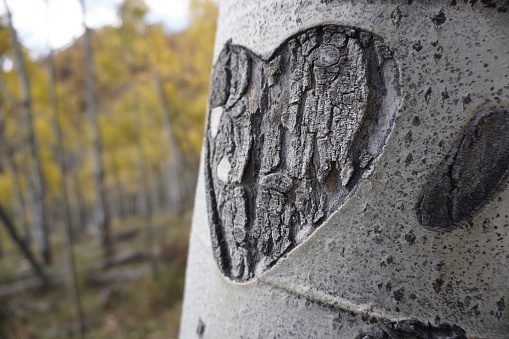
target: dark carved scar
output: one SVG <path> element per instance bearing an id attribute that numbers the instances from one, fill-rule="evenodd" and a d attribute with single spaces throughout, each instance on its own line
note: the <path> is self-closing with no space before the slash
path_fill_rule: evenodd
<path id="1" fill-rule="evenodd" d="M 210 108 L 206 133 L 206 169 L 207 199 L 214 255 L 223 274 L 237 281 L 246 281 L 261 274 L 308 237 L 353 193 L 359 182 L 373 171 L 374 165 L 391 130 L 400 101 L 399 74 L 392 52 L 381 37 L 360 29 L 333 25 L 312 28 L 292 36 L 280 45 L 269 58 L 264 59 L 244 47 L 227 43 L 219 56 L 213 71 L 209 101 Z"/>
<path id="2" fill-rule="evenodd" d="M 463 222 L 467 222 L 499 192 L 505 188 L 509 170 L 509 111 L 501 108 L 490 108 L 477 114 L 464 129 L 458 141 L 435 170 L 428 181 L 424 186 L 417 207 L 417 215 L 420 223 L 428 230 L 442 232 L 451 231 L 460 226 Z"/>

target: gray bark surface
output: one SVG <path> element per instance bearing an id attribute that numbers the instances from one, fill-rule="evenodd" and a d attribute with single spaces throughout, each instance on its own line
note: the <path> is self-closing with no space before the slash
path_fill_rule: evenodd
<path id="1" fill-rule="evenodd" d="M 180 334 L 183 338 L 506 338 L 509 331 L 509 293 L 507 261 L 509 257 L 509 207 L 507 138 L 509 103 L 509 6 L 506 1 L 465 2 L 461 1 L 264 1 L 260 2 L 224 0 L 220 7 L 208 121 L 195 202 Z M 292 61 L 282 62 L 286 69 L 277 74 L 277 56 L 284 60 L 289 40 L 299 39 L 315 28 L 333 26 L 368 33 L 388 47 L 397 68 L 392 86 L 400 90 L 386 93 L 373 81 L 342 81 L 343 85 L 366 89 L 393 104 L 379 110 L 382 117 L 395 117 L 392 124 L 379 123 L 365 135 L 386 132 L 378 152 L 371 152 L 370 171 L 348 177 L 349 158 L 358 172 L 355 140 L 371 110 L 367 108 L 347 108 L 349 114 L 338 119 L 353 129 L 330 128 L 328 137 L 341 139 L 339 148 L 331 145 L 320 152 L 318 142 L 311 142 L 313 152 L 307 174 L 290 165 L 289 159 L 306 163 L 306 137 L 300 137 L 291 145 L 291 126 L 305 127 L 316 139 L 326 119 L 318 119 L 319 109 L 313 110 L 305 93 L 300 114 L 291 114 L 291 73 Z M 284 229 L 299 228 L 301 218 L 285 219 L 285 208 L 298 199 L 294 187 L 309 174 L 311 193 L 303 195 L 310 200 L 327 191 L 320 182 L 331 174 L 335 185 L 329 192 L 323 219 L 313 223 L 313 232 L 292 243 L 290 250 L 282 249 Z M 332 163 L 336 160 L 336 173 L 320 170 L 322 155 Z M 341 200 L 339 190 L 354 183 L 355 187 Z M 366 66 L 350 71 L 355 79 L 361 78 Z M 308 61 L 314 66 L 310 74 L 319 76 L 318 59 Z M 293 88 L 314 88 L 301 79 Z M 369 55 L 369 50 L 351 54 L 349 49 L 344 56 Z M 269 185 L 275 193 L 265 197 L 262 193 Z M 336 100 L 321 94 L 315 100 Z M 267 218 L 260 222 L 258 216 L 266 214 Z M 260 236 L 252 235 L 258 226 Z M 255 204 L 261 195 L 264 203 Z M 286 123 L 295 117 L 296 124 Z"/>

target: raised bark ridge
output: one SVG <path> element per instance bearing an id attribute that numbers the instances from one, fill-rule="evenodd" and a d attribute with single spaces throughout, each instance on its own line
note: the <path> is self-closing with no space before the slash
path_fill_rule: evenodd
<path id="1" fill-rule="evenodd" d="M 259 275 L 306 238 L 349 197 L 363 177 L 372 172 L 374 161 L 379 154 L 391 129 L 400 98 L 398 70 L 391 51 L 380 37 L 362 30 L 334 25 L 309 29 L 288 39 L 266 61 L 242 46 L 226 44 L 215 65 L 212 78 L 206 139 L 207 159 L 206 174 L 209 215 L 215 257 L 223 273 L 235 281 L 246 281 Z"/>

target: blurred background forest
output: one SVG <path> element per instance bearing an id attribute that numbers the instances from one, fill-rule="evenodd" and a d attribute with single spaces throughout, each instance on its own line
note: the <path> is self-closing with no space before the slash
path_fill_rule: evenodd
<path id="1" fill-rule="evenodd" d="M 148 8 L 143 0 L 119 0 L 116 7 L 117 23 L 91 29 L 83 20 L 84 33 L 63 47 L 35 54 L 24 45 L 12 20 L 17 12 L 8 10 L 11 1 L 6 1 L 0 23 L 0 338 L 171 338 L 177 336 L 180 313 L 191 212 L 201 146 L 217 13 L 217 4 L 202 0 L 191 0 L 187 26 L 182 30 L 172 33 L 163 24 L 146 20 Z M 95 1 L 66 0 L 78 2 L 86 18 Z"/>

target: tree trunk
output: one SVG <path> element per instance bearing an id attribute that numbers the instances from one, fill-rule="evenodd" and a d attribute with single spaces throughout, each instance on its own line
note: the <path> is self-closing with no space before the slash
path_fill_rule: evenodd
<path id="1" fill-rule="evenodd" d="M 58 159 L 61 170 L 61 177 L 60 186 L 62 194 L 61 201 L 61 207 L 63 211 L 63 220 L 67 245 L 67 255 L 69 262 L 70 280 L 70 284 L 73 300 L 72 299 L 76 314 L 76 321 L 75 338 L 82 338 L 84 333 L 83 316 L 79 290 L 77 284 L 77 272 L 75 256 L 73 247 L 71 221 L 70 201 L 68 194 L 66 178 L 67 174 L 67 170 L 64 159 L 64 146 L 57 99 L 55 76 L 55 70 L 53 56 L 53 50 L 51 47 L 47 58 L 47 62 L 49 77 L 49 83 L 48 83 L 50 98 L 50 102 L 53 112 L 53 127 L 56 140 L 56 147 L 58 155 Z"/>
<path id="2" fill-rule="evenodd" d="M 144 116 L 138 116 L 137 123 L 138 128 L 137 153 L 137 157 L 139 180 L 139 192 L 141 212 L 146 228 L 145 232 L 146 238 L 145 245 L 150 255 L 152 275 L 157 277 L 158 271 L 158 267 L 156 246 L 153 218 L 153 206 L 150 197 L 148 193 L 147 172 L 145 164 L 146 164 L 146 160 L 144 157 L 143 136 L 142 132 L 143 128 L 142 122 Z M 144 112 L 139 112 L 140 115 Z"/>
<path id="3" fill-rule="evenodd" d="M 184 338 L 297 337 L 312 338 L 505 338 L 509 332 L 509 292 L 507 263 L 509 239 L 509 191 L 506 186 L 509 170 L 509 68 L 509 25 L 507 7 L 500 2 L 426 1 L 272 1 L 225 0 L 221 3 L 203 151 L 192 226 L 180 336 Z"/>
<path id="4" fill-rule="evenodd" d="M 150 190 L 149 194 L 152 207 L 152 210 L 153 214 L 157 215 L 160 211 L 161 203 L 160 204 L 159 184 L 160 180 L 158 175 L 154 171 L 151 165 L 152 164 L 148 164 L 147 169 L 149 181 L 149 186 Z"/>
<path id="5" fill-rule="evenodd" d="M 9 29 L 14 57 L 17 67 L 22 96 L 22 105 L 26 122 L 26 130 L 31 159 L 33 180 L 34 207 L 32 214 L 35 229 L 39 234 L 38 244 L 45 263 L 50 265 L 51 259 L 51 250 L 49 242 L 49 230 L 47 222 L 47 208 L 45 208 L 45 188 L 37 142 L 34 129 L 33 113 L 31 107 L 31 99 L 29 81 L 17 35 L 12 23 L 12 19 L 9 9 L 5 0 L 4 5 L 6 9 Z"/>
<path id="6" fill-rule="evenodd" d="M 71 174 L 72 188 L 75 193 L 75 206 L 77 223 L 79 227 L 76 228 L 77 231 L 81 232 L 85 231 L 86 227 L 87 220 L 86 213 L 86 204 L 83 195 L 80 183 L 76 171 L 72 171 Z"/>
<path id="7" fill-rule="evenodd" d="M 116 162 L 115 163 L 114 155 L 112 155 L 112 168 L 114 169 L 115 179 L 115 183 L 117 194 L 117 198 L 118 218 L 123 219 L 125 215 L 125 210 L 123 201 L 124 199 L 125 193 L 123 192 L 121 178 L 120 173 L 120 169 Z"/>
<path id="8" fill-rule="evenodd" d="M 6 161 L 7 167 L 12 181 L 12 185 L 14 204 L 14 209 L 15 220 L 17 220 L 21 223 L 23 232 L 23 240 L 26 244 L 30 244 L 30 233 L 25 206 L 24 200 L 20 188 L 20 179 L 16 166 L 14 157 L 13 153 L 6 156 Z"/>
<path id="9" fill-rule="evenodd" d="M 168 196 L 171 209 L 175 210 L 180 213 L 183 209 L 184 200 L 182 178 L 181 179 L 182 167 L 182 158 L 174 137 L 170 121 L 168 105 L 166 98 L 162 81 L 158 75 L 156 75 L 157 90 L 161 111 L 163 126 L 167 140 L 168 154 L 169 152 L 168 158 L 166 158 L 167 165 L 166 174 L 166 180 Z"/>
<path id="10" fill-rule="evenodd" d="M 83 22 L 85 30 L 83 41 L 85 61 L 85 67 L 87 76 L 86 83 L 86 109 L 92 128 L 92 151 L 94 159 L 95 201 L 95 209 L 94 213 L 95 221 L 101 231 L 101 240 L 102 244 L 107 256 L 113 252 L 110 235 L 110 219 L 109 212 L 107 207 L 106 190 L 104 179 L 104 168 L 101 156 L 101 144 L 99 127 L 95 107 L 95 75 L 91 45 L 90 31 L 85 21 L 86 10 L 84 0 L 80 0 L 84 18 Z"/>

